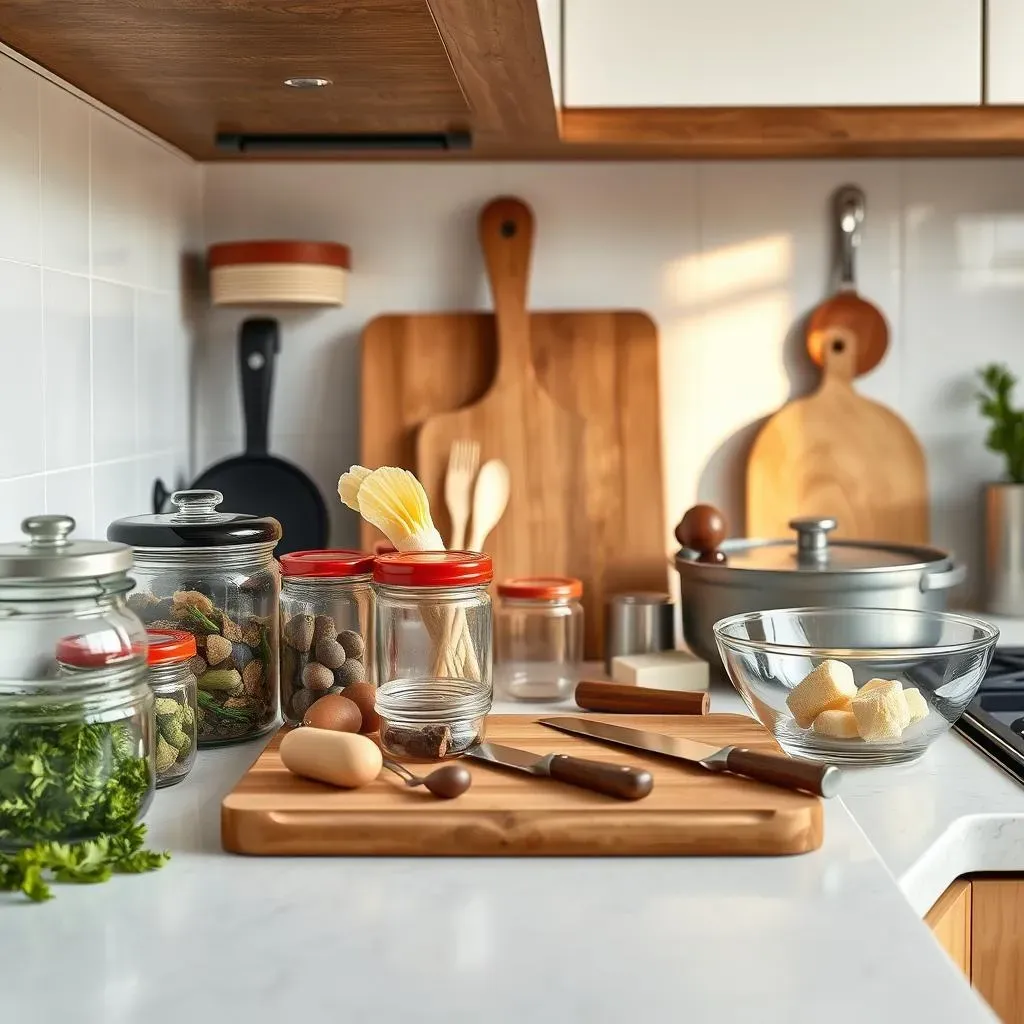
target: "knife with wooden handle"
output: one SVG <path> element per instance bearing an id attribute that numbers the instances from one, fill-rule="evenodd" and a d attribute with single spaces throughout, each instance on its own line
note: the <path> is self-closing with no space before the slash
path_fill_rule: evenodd
<path id="1" fill-rule="evenodd" d="M 627 766 L 557 754 L 541 755 L 496 743 L 484 742 L 468 750 L 463 756 L 486 763 L 520 771 L 535 776 L 549 777 L 567 784 L 624 800 L 635 800 L 643 798 L 651 792 L 653 781 L 648 771 Z"/>
<path id="2" fill-rule="evenodd" d="M 684 761 L 714 771 L 724 771 L 784 788 L 829 797 L 837 794 L 841 776 L 839 769 L 812 761 L 779 754 L 765 753 L 731 745 L 719 748 L 709 744 L 620 726 L 586 718 L 558 717 L 539 720 L 539 724 L 564 732 Z"/>
<path id="3" fill-rule="evenodd" d="M 617 713 L 702 715 L 708 713 L 709 697 L 707 691 L 687 691 L 660 689 L 628 684 L 597 681 L 580 681 L 575 689 L 574 698 L 578 706 L 586 710 Z"/>

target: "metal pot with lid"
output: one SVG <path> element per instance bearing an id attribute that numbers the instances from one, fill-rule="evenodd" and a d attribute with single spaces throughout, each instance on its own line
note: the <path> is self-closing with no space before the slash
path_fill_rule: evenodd
<path id="1" fill-rule="evenodd" d="M 949 553 L 937 548 L 870 541 L 830 540 L 829 535 L 839 525 L 833 517 L 812 517 L 790 520 L 795 538 L 771 540 L 726 538 L 726 520 L 710 505 L 696 505 L 687 512 L 675 531 L 682 548 L 674 559 L 680 576 L 683 633 L 688 647 L 715 667 L 722 667 L 713 632 L 715 622 L 730 615 L 777 608 L 828 607 L 946 610 L 948 591 L 964 581 L 967 569 Z M 900 646 L 924 646 L 935 641 L 924 636 L 900 637 Z M 876 639 L 865 635 L 861 643 L 871 645 Z M 907 628 L 929 628 L 925 625 L 908 624 Z"/>

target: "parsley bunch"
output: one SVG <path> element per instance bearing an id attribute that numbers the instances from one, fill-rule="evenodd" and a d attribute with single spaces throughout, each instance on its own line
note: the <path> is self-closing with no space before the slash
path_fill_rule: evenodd
<path id="1" fill-rule="evenodd" d="M 156 853 L 143 848 L 145 825 L 133 824 L 120 834 L 103 836 L 96 839 L 74 844 L 43 842 L 12 854 L 0 854 L 0 891 L 21 891 L 31 900 L 41 902 L 52 898 L 50 882 L 89 884 L 105 882 L 115 873 L 140 873 L 155 870 L 163 866 L 169 858 L 168 852 Z"/>

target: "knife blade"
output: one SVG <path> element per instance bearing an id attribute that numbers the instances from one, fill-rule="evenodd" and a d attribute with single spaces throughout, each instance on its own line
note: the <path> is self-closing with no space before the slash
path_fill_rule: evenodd
<path id="1" fill-rule="evenodd" d="M 793 790 L 810 792 L 827 798 L 837 794 L 842 773 L 837 768 L 804 759 L 756 751 L 733 745 L 723 747 L 587 719 L 571 717 L 539 719 L 539 724 L 564 732 L 684 761 L 714 771 L 722 771 Z"/>
<path id="2" fill-rule="evenodd" d="M 553 753 L 541 755 L 500 744 L 485 742 L 472 748 L 463 755 L 478 761 L 520 771 L 539 777 L 549 777 L 568 784 L 625 800 L 636 800 L 649 795 L 653 785 L 653 779 L 647 770 Z"/>

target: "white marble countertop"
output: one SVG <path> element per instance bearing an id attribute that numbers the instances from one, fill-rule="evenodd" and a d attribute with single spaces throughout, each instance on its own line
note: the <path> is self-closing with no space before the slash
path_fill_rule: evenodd
<path id="1" fill-rule="evenodd" d="M 995 1019 L 930 935 L 920 917 L 959 874 L 984 870 L 1024 871 L 1024 789 L 951 732 L 910 767 L 848 773 L 842 798 L 826 802 L 824 845 L 812 854 L 784 858 L 354 859 L 245 858 L 223 853 L 219 841 L 219 803 L 257 754 L 261 743 L 204 752 L 187 782 L 159 793 L 148 818 L 151 846 L 170 848 L 174 858 L 163 871 L 91 887 L 60 886 L 56 899 L 42 906 L 4 900 L 0 917 L 0 1020 L 29 1024 L 75 1020 L 93 1024 L 174 1024 L 236 1020 L 249 1024 L 332 1021 L 432 1022 L 663 1021 L 805 1024 L 922 1020 L 967 1024 Z M 715 690 L 714 710 L 740 710 L 736 694 Z M 1023 621 L 1006 628 L 1004 643 L 1024 643 Z"/>

